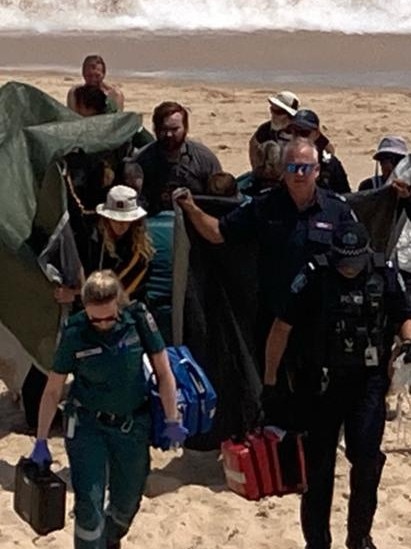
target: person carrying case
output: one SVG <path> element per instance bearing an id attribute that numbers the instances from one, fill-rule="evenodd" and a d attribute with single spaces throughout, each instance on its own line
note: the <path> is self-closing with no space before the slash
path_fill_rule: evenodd
<path id="1" fill-rule="evenodd" d="M 172 371 L 175 377 L 177 389 L 177 405 L 184 426 L 188 431 L 188 436 L 207 433 L 211 428 L 216 409 L 217 401 L 216 393 L 201 367 L 197 363 L 186 346 L 166 347 Z M 170 448 L 170 441 L 161 435 L 165 428 L 165 417 L 155 376 L 147 357 L 144 358 L 144 367 L 147 381 L 149 386 L 152 421 L 152 446 L 166 450 Z"/>
<path id="2" fill-rule="evenodd" d="M 30 459 L 21 457 L 16 467 L 14 498 L 14 509 L 19 516 L 32 527 L 35 532 L 40 535 L 46 535 L 53 531 L 63 529 L 65 522 L 65 510 L 66 484 L 61 478 L 51 471 L 49 467 L 43 470 Z"/>

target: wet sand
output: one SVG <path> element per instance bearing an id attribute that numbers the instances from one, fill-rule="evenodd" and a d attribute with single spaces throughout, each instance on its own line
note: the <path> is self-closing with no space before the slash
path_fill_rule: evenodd
<path id="1" fill-rule="evenodd" d="M 301 85 L 358 86 L 411 86 L 411 41 L 408 35 L 347 35 L 342 33 L 265 31 L 249 33 L 207 33 L 203 32 L 182 34 L 148 33 L 127 30 L 123 32 L 75 33 L 52 34 L 0 33 L 0 67 L 5 68 L 37 68 L 77 71 L 86 53 L 94 52 L 99 53 L 105 58 L 110 72 L 114 77 L 141 73 L 199 80 L 273 84 L 278 83 L 297 83 Z"/>

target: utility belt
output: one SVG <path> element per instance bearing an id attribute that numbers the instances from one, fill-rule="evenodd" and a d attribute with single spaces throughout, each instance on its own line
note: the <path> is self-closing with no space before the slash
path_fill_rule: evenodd
<path id="1" fill-rule="evenodd" d="M 86 409 L 78 400 L 74 399 L 65 405 L 65 412 L 68 419 L 66 433 L 67 438 L 73 438 L 78 416 L 83 414 L 89 417 L 93 417 L 100 424 L 107 427 L 119 428 L 122 432 L 126 433 L 130 432 L 134 424 L 134 420 L 138 415 L 149 412 L 149 403 L 147 399 L 140 407 L 133 410 L 128 414 L 119 414 L 98 410 L 97 411 Z"/>

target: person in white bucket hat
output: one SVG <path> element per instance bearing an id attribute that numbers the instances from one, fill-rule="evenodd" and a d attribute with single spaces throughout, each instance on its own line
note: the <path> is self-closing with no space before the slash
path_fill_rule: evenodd
<path id="1" fill-rule="evenodd" d="M 130 187 L 122 185 L 117 185 L 112 188 L 107 195 L 106 202 L 98 205 L 97 204 L 96 211 L 99 215 L 115 222 L 126 223 L 136 221 L 146 216 L 147 212 L 138 204 L 136 191 Z M 113 223 L 112 227 L 116 227 Z M 123 225 L 120 229 L 124 229 Z"/>
<path id="2" fill-rule="evenodd" d="M 87 245 L 83 247 L 80 259 L 83 267 L 83 278 L 89 276 L 94 270 L 111 269 L 118 276 L 129 298 L 134 299 L 144 299 L 145 285 L 148 275 L 148 267 L 153 254 L 153 248 L 145 226 L 144 219 L 147 213 L 139 204 L 137 191 L 129 186 L 118 185 L 111 188 L 108 193 L 105 202 L 97 205 L 96 210 L 98 217 L 97 222 L 88 239 Z M 80 293 L 78 288 L 72 289 L 62 286 L 55 289 L 55 299 L 60 303 L 72 303 Z"/>
<path id="3" fill-rule="evenodd" d="M 284 90 L 267 98 L 269 103 L 270 115 L 270 119 L 259 126 L 252 136 L 249 142 L 249 152 L 250 164 L 254 170 L 257 165 L 259 156 L 258 152 L 259 146 L 268 141 L 273 141 L 283 143 L 289 140 L 290 136 L 285 130 L 298 110 L 300 103 L 299 97 L 292 92 Z"/>
<path id="4" fill-rule="evenodd" d="M 109 269 L 113 270 L 122 283 L 128 296 L 132 298 L 142 299 L 144 295 L 144 282 L 147 278 L 149 263 L 153 254 L 153 250 L 150 239 L 147 233 L 144 220 L 148 212 L 139 205 L 137 191 L 129 186 L 118 185 L 111 188 L 107 195 L 105 202 L 97 205 L 96 212 L 100 218 L 91 239 L 90 252 L 87 264 L 83 265 L 87 276 L 96 269 Z"/>

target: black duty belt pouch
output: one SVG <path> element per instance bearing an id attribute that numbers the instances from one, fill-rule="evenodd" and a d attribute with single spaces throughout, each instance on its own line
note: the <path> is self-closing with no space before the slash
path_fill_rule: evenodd
<path id="1" fill-rule="evenodd" d="M 14 509 L 18 515 L 32 527 L 34 531 L 40 535 L 45 535 L 50 532 L 64 528 L 65 516 L 65 508 L 66 486 L 65 482 L 48 468 L 43 471 L 32 460 L 21 457 L 16 467 L 14 499 Z"/>

